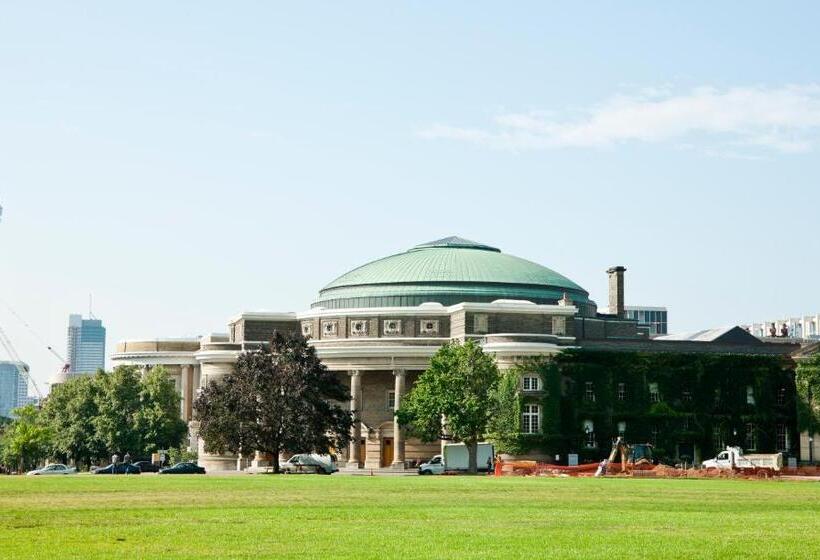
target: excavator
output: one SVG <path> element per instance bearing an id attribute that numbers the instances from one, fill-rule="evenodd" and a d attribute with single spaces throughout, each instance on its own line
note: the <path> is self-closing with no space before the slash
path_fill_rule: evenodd
<path id="1" fill-rule="evenodd" d="M 620 456 L 621 470 L 622 474 L 638 466 L 652 464 L 652 445 L 648 443 L 630 445 L 625 442 L 623 438 L 619 436 L 613 443 L 609 457 L 601 462 L 595 474 L 596 478 L 607 474 L 608 467 Z"/>

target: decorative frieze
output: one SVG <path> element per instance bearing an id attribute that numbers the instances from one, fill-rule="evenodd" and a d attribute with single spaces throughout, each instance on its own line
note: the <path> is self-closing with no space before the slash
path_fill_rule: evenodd
<path id="1" fill-rule="evenodd" d="M 401 335 L 402 331 L 402 324 L 401 320 L 395 319 L 389 319 L 383 321 L 383 331 L 384 335 L 388 336 L 392 336 Z"/>
<path id="2" fill-rule="evenodd" d="M 325 338 L 334 337 L 338 336 L 338 321 L 334 320 L 330 320 L 326 321 L 322 321 L 322 337 Z"/>
<path id="3" fill-rule="evenodd" d="M 368 332 L 368 321 L 365 319 L 355 319 L 350 321 L 350 336 L 367 336 Z"/>
<path id="4" fill-rule="evenodd" d="M 566 317 L 560 316 L 552 316 L 552 334 L 556 336 L 566 336 Z"/>
<path id="5" fill-rule="evenodd" d="M 301 330 L 303 337 L 307 338 L 311 338 L 313 335 L 313 323 L 309 321 L 305 321 L 301 323 Z"/>
<path id="6" fill-rule="evenodd" d="M 439 320 L 421 319 L 419 327 L 419 333 L 423 335 L 438 335 L 439 333 L 440 324 Z"/>

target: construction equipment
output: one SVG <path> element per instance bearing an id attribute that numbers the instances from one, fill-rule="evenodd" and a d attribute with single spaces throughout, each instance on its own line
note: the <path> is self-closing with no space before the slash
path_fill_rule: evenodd
<path id="1" fill-rule="evenodd" d="M 596 477 L 605 475 L 610 465 L 620 456 L 621 472 L 625 473 L 631 468 L 642 465 L 648 465 L 652 464 L 652 445 L 648 443 L 638 444 L 631 446 L 626 443 L 623 438 L 619 436 L 613 443 L 612 449 L 608 458 L 601 461 L 595 475 Z"/>
<path id="2" fill-rule="evenodd" d="M 720 452 L 714 459 L 703 461 L 702 466 L 707 469 L 741 470 L 747 470 L 764 469 L 772 471 L 780 471 L 783 467 L 783 453 L 763 454 L 751 454 L 745 455 L 740 447 L 732 446 L 727 446 L 725 450 Z"/>
<path id="3" fill-rule="evenodd" d="M 19 372 L 31 385 L 34 389 L 39 400 L 43 400 L 43 395 L 32 376 L 31 376 L 28 368 L 20 358 L 10 340 L 1 326 L 0 329 L 0 346 L 2 346 L 9 357 L 16 365 Z"/>

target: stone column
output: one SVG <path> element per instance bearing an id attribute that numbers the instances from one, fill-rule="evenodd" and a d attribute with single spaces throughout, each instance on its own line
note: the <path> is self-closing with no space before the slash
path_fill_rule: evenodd
<path id="1" fill-rule="evenodd" d="M 352 468 L 359 468 L 360 456 L 361 424 L 360 412 L 361 402 L 361 374 L 357 369 L 350 371 L 350 383 L 351 403 L 350 407 L 353 417 L 353 425 L 351 431 L 351 439 L 347 467 Z"/>
<path id="2" fill-rule="evenodd" d="M 181 372 L 180 377 L 181 401 L 180 400 L 181 414 L 181 418 L 186 422 L 190 420 L 191 392 L 190 380 L 191 366 L 189 365 L 182 365 L 180 368 Z"/>
<path id="3" fill-rule="evenodd" d="M 394 411 L 393 430 L 394 439 L 393 443 L 394 447 L 394 459 L 391 468 L 403 470 L 405 460 L 404 437 L 397 416 Z M 394 370 L 394 391 L 395 395 L 394 399 L 395 403 L 394 408 L 395 412 L 400 407 L 401 399 L 405 391 L 405 370 Z"/>

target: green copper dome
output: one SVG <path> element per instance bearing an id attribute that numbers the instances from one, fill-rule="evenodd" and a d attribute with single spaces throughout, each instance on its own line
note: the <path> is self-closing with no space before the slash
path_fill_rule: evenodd
<path id="1" fill-rule="evenodd" d="M 584 305 L 588 302 L 588 293 L 575 283 L 555 271 L 530 261 L 502 253 L 499 249 L 457 237 L 450 237 L 419 245 L 406 252 L 386 257 L 361 266 L 337 278 L 322 289 L 313 307 L 334 308 L 349 308 L 415 306 L 427 302 L 436 302 L 446 305 L 468 302 L 489 302 L 500 299 L 528 300 L 537 303 L 555 303 L 566 293 L 575 303 Z"/>

